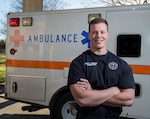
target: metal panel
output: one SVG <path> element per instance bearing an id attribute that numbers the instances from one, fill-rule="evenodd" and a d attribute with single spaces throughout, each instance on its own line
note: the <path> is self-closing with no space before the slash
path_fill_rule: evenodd
<path id="1" fill-rule="evenodd" d="M 41 77 L 31 76 L 15 75 L 11 75 L 9 76 L 10 82 L 10 97 L 14 98 L 14 99 L 18 98 L 16 99 L 24 99 L 33 100 L 44 101 L 45 99 L 45 91 L 46 77 Z"/>

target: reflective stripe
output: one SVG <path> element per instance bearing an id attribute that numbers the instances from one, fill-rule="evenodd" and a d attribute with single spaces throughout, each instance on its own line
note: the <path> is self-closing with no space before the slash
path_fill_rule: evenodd
<path id="1" fill-rule="evenodd" d="M 70 66 L 70 62 L 60 62 L 46 61 L 40 61 L 26 60 L 6 60 L 6 66 L 9 67 L 15 67 L 30 68 L 39 68 L 54 69 L 64 69 L 64 67 L 69 67 Z"/>
<path id="2" fill-rule="evenodd" d="M 54 69 L 64 69 L 64 67 L 68 67 L 70 66 L 70 62 L 63 62 L 47 61 L 42 61 L 26 60 L 6 60 L 6 66 L 9 67 L 15 67 L 30 68 L 39 68 Z M 150 73 L 150 66 L 148 65 L 138 65 L 130 64 L 131 68 L 132 68 L 133 74 L 144 74 L 149 75 Z"/>

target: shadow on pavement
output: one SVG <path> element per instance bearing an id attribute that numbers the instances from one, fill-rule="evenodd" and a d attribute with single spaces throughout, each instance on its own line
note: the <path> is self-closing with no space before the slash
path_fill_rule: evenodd
<path id="1" fill-rule="evenodd" d="M 24 106 L 22 107 L 22 111 L 26 111 L 31 112 L 39 110 L 45 108 L 44 106 L 34 105 L 31 104 L 30 106 Z"/>
<path id="2" fill-rule="evenodd" d="M 51 119 L 50 115 L 31 115 L 17 114 L 2 114 L 1 116 L 0 114 L 0 119 Z"/>
<path id="3" fill-rule="evenodd" d="M 0 109 L 4 108 L 17 102 L 15 101 L 10 100 L 2 103 L 0 103 Z M 0 117 L 0 119 L 1 119 L 1 118 Z"/>

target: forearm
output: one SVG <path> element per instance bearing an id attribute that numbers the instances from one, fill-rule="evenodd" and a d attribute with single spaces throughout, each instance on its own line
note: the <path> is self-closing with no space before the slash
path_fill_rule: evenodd
<path id="1" fill-rule="evenodd" d="M 99 105 L 103 103 L 109 99 L 113 96 L 112 90 L 108 89 L 104 90 L 87 90 L 83 92 L 85 95 L 81 96 L 80 100 L 79 98 L 80 105 L 85 106 L 86 106 L 90 107 Z"/>
<path id="2" fill-rule="evenodd" d="M 111 98 L 113 98 L 111 97 L 118 93 L 118 88 L 116 87 L 109 88 L 104 90 L 87 90 L 79 88 L 75 83 L 74 85 L 70 87 L 71 89 L 71 91 L 77 103 L 82 107 L 90 107 L 97 106 L 104 103 L 105 102 Z"/>
<path id="3" fill-rule="evenodd" d="M 134 89 L 127 89 L 123 90 L 120 94 L 115 95 L 111 98 L 102 104 L 109 106 L 116 107 L 127 106 L 131 106 L 133 104 L 135 92 Z"/>

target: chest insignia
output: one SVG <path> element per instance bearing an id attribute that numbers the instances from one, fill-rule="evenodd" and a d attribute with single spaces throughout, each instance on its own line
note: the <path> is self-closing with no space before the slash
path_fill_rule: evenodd
<path id="1" fill-rule="evenodd" d="M 114 70 L 116 70 L 118 68 L 118 64 L 115 62 L 110 62 L 108 65 L 109 69 Z"/>

